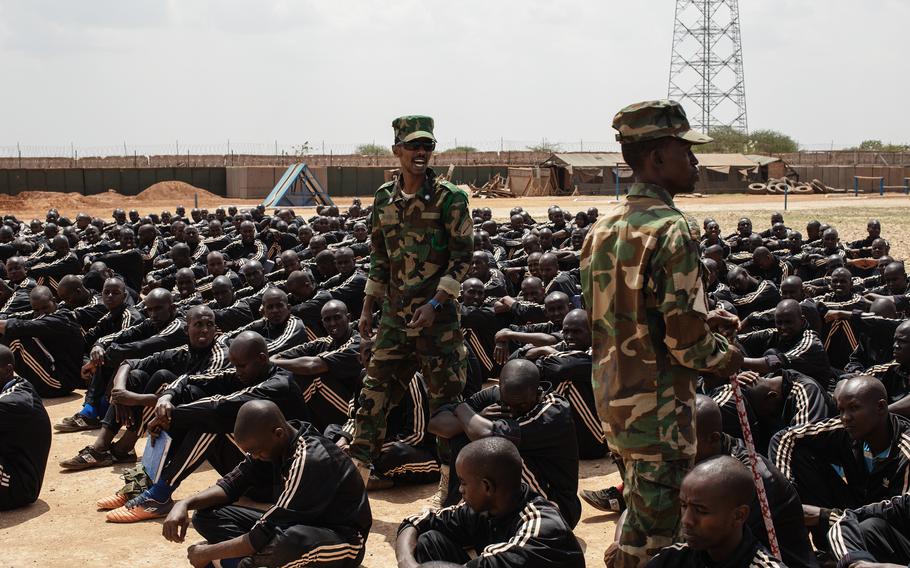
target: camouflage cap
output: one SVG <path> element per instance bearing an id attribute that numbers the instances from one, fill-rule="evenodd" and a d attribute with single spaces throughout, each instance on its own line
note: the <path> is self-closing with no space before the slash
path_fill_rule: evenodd
<path id="1" fill-rule="evenodd" d="M 421 138 L 429 138 L 435 142 L 436 140 L 433 134 L 434 122 L 432 118 L 428 116 L 416 115 L 409 115 L 396 118 L 391 124 L 395 132 L 395 143 L 407 142 L 413 140 Z"/>
<path id="2" fill-rule="evenodd" d="M 621 143 L 634 143 L 666 137 L 675 137 L 694 144 L 702 144 L 714 141 L 711 137 L 691 129 L 685 112 L 678 102 L 667 100 L 655 100 L 642 102 L 630 105 L 622 109 L 615 115 L 612 125 L 618 132 L 616 139 Z"/>

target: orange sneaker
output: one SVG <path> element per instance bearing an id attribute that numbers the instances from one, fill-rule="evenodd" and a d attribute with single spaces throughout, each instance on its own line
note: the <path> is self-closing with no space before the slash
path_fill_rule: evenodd
<path id="1" fill-rule="evenodd" d="M 112 496 L 104 498 L 96 502 L 98 510 L 103 510 L 103 511 L 116 509 L 122 507 L 130 498 L 125 494 L 119 492 Z"/>
<path id="2" fill-rule="evenodd" d="M 174 502 L 171 498 L 164 502 L 159 502 L 148 496 L 147 492 L 143 492 L 142 494 L 130 500 L 123 506 L 107 513 L 106 518 L 106 522 L 117 523 L 130 523 L 165 517 L 170 511 L 174 504 Z"/>

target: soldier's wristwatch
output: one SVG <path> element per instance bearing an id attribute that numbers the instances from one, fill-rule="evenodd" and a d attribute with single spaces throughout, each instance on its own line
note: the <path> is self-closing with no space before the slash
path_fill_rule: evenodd
<path id="1" fill-rule="evenodd" d="M 428 304 L 432 306 L 435 311 L 440 311 L 442 307 L 442 303 L 441 303 L 434 298 L 431 298 L 428 302 Z"/>

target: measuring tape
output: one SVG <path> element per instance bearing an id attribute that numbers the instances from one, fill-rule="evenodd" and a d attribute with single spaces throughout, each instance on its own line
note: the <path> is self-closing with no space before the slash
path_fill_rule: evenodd
<path id="1" fill-rule="evenodd" d="M 749 422 L 738 379 L 735 375 L 731 381 L 739 420 L 750 463 L 750 467 L 765 527 L 767 532 L 770 550 L 775 557 L 781 560 L 781 555 L 763 482 L 758 469 L 758 458 L 756 452 Z"/>

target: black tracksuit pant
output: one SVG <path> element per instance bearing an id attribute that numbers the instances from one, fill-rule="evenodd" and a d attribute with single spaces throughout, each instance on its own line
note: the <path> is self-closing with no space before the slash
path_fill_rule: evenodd
<path id="1" fill-rule="evenodd" d="M 277 531 L 274 539 L 254 556 L 241 559 L 237 565 L 242 568 L 264 567 L 280 567 L 295 561 L 301 561 L 300 566 L 318 566 L 328 568 L 357 568 L 364 557 L 365 548 L 359 536 L 355 535 L 346 535 L 329 528 L 300 525 L 293 525 Z M 263 511 L 238 506 L 231 505 L 222 507 L 199 510 L 193 515 L 193 527 L 210 543 L 219 543 L 248 533 L 263 514 Z M 357 542 L 361 544 L 359 553 L 353 556 L 349 554 L 340 554 L 339 550 Z M 232 565 L 222 560 L 222 566 Z"/>
<path id="2" fill-rule="evenodd" d="M 168 370 L 162 369 L 150 374 L 141 370 L 131 370 L 128 376 L 126 385 L 127 391 L 143 394 L 158 394 L 169 384 L 177 379 L 176 375 Z M 144 435 L 148 423 L 154 416 L 155 411 L 154 406 L 150 407 L 132 407 L 135 422 L 128 429 L 138 432 L 140 436 Z M 117 421 L 115 407 L 109 406 L 101 423 L 110 429 L 117 431 L 123 426 Z"/>
<path id="3" fill-rule="evenodd" d="M 470 559 L 463 547 L 457 544 L 444 534 L 435 529 L 419 534 L 414 554 L 416 560 L 421 563 L 433 561 L 442 561 L 451 562 L 460 565 L 467 563 Z"/>

